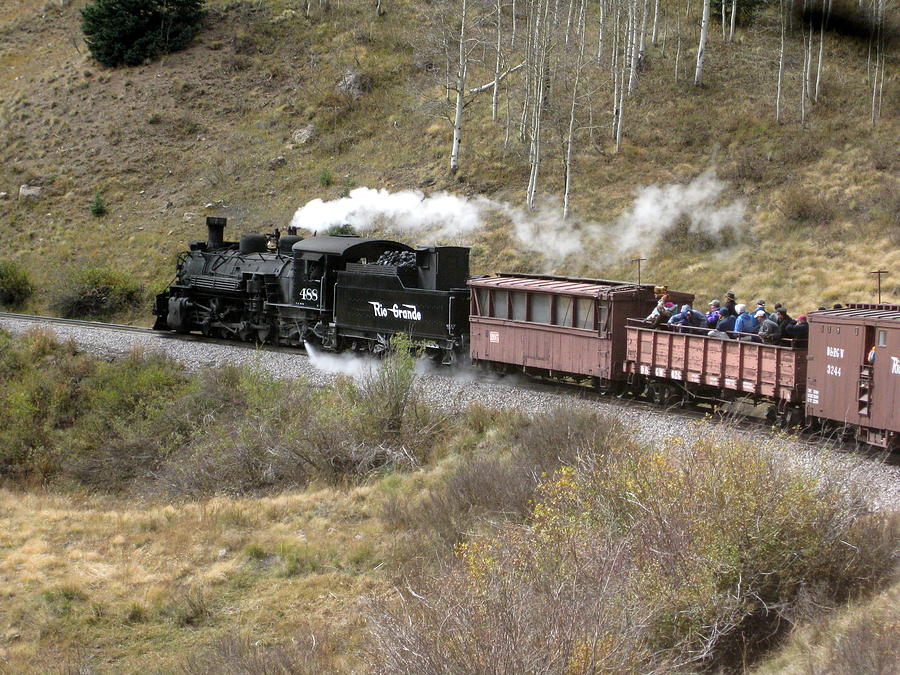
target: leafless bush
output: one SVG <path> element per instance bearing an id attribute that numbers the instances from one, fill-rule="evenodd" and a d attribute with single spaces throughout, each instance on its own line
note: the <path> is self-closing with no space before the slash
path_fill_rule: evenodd
<path id="1" fill-rule="evenodd" d="M 899 538 L 896 527 L 882 517 L 868 516 L 864 502 L 827 467 L 792 469 L 761 448 L 722 442 L 703 442 L 671 452 L 635 450 L 583 456 L 538 486 L 528 523 L 498 526 L 495 535 L 470 539 L 457 546 L 458 561 L 418 590 L 405 589 L 400 603 L 372 608 L 373 656 L 381 672 L 447 673 L 452 672 L 673 672 L 738 668 L 751 661 L 796 621 L 805 603 L 836 604 L 879 583 L 892 568 Z"/>
<path id="2" fill-rule="evenodd" d="M 826 195 L 816 194 L 800 186 L 794 185 L 785 189 L 780 200 L 779 209 L 788 220 L 794 223 L 813 226 L 826 224 L 832 221 L 836 214 L 835 204 Z"/>
<path id="3" fill-rule="evenodd" d="M 223 637 L 210 646 L 185 659 L 174 672 L 186 675 L 317 675 L 335 670 L 334 656 L 338 649 L 338 645 L 332 636 L 311 629 L 283 645 L 269 646 L 263 645 L 246 635 L 230 634 Z"/>
<path id="4" fill-rule="evenodd" d="M 427 537 L 439 548 L 445 550 L 461 541 L 476 519 L 485 517 L 522 521 L 529 513 L 536 486 L 562 464 L 573 464 L 578 458 L 600 455 L 629 446 L 621 423 L 610 417 L 593 411 L 581 410 L 574 411 L 558 408 L 530 418 L 518 414 L 481 453 L 460 463 L 442 482 L 424 494 L 411 497 L 396 496 L 386 501 L 381 516 L 392 528 L 417 531 L 416 538 Z M 463 421 L 463 428 L 480 427 L 483 434 L 488 429 L 479 409 L 475 409 Z"/>

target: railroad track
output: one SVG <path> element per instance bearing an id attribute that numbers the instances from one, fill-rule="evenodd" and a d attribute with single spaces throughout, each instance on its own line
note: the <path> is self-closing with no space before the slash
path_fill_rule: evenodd
<path id="1" fill-rule="evenodd" d="M 763 418 L 735 412 L 721 413 L 692 404 L 677 404 L 665 408 L 645 400 L 604 395 L 582 384 L 538 379 L 531 379 L 524 383 L 513 381 L 504 382 L 504 378 L 498 377 L 494 382 L 512 388 L 575 397 L 625 409 L 662 413 L 692 420 L 712 419 L 744 431 L 763 431 L 767 433 L 785 433 Z M 0 312 L 0 318 L 28 322 L 38 325 L 57 325 L 149 335 L 162 340 L 172 340 L 224 346 L 234 348 L 288 354 L 308 358 L 308 354 L 303 350 L 291 347 L 267 345 L 208 337 L 202 335 L 155 331 L 148 327 L 34 315 Z M 854 442 L 842 441 L 838 438 L 814 433 L 795 433 L 796 440 L 810 447 L 819 447 L 824 443 L 848 452 L 855 452 L 874 458 L 885 458 L 884 452 Z M 891 464 L 900 464 L 900 457 L 890 456 L 886 460 Z"/>

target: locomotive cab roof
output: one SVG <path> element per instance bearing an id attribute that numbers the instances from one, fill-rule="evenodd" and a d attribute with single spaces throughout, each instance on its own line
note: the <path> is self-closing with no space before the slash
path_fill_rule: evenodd
<path id="1" fill-rule="evenodd" d="M 355 259 L 376 257 L 387 250 L 412 251 L 411 247 L 402 243 L 383 239 L 358 237 L 354 236 L 324 235 L 308 238 L 296 243 L 291 247 L 294 254 L 311 254 L 332 255 L 350 259 Z"/>

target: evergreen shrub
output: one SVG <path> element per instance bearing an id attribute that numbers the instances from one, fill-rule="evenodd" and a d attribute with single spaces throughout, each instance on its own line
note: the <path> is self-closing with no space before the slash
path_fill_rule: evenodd
<path id="1" fill-rule="evenodd" d="M 137 65 L 166 53 L 177 51 L 186 47 L 199 30 L 203 12 L 203 0 L 98 0 L 82 9 L 82 31 L 91 54 L 97 61 L 106 66 Z"/>

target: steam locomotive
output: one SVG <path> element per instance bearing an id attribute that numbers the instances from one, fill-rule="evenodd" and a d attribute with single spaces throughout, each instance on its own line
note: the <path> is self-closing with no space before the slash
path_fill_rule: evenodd
<path id="1" fill-rule="evenodd" d="M 226 218 L 208 217 L 208 240 L 190 242 L 188 250 L 179 256 L 176 279 L 168 289 L 156 296 L 154 329 L 181 332 L 200 332 L 207 336 L 299 346 L 307 341 L 332 351 L 351 350 L 379 353 L 385 350 L 394 334 L 403 331 L 419 347 L 449 365 L 468 348 L 468 248 L 448 246 L 410 247 L 402 243 L 381 239 L 339 235 L 303 238 L 295 233 L 244 234 L 237 243 L 223 239 Z"/>

